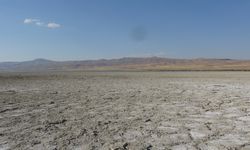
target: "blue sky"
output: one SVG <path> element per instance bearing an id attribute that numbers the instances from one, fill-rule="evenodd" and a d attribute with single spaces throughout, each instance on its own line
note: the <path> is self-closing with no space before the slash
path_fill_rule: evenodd
<path id="1" fill-rule="evenodd" d="M 43 58 L 55 60 L 77 60 L 107 58 L 132 57 L 161 56 L 179 58 L 198 58 L 202 57 L 211 58 L 223 58 L 250 59 L 250 1 L 246 0 L 0 0 L 0 61 L 18 61 L 29 60 L 37 58 Z"/>

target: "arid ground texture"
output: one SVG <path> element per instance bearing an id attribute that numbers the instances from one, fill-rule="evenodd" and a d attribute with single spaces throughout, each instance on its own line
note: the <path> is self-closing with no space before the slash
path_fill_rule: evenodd
<path id="1" fill-rule="evenodd" d="M 170 149 L 177 150 L 250 150 L 250 72 L 144 72 L 89 72 L 79 71 L 77 72 L 17 73 L 0 73 L 0 149 L 43 150 L 65 150 L 69 149 L 78 150 L 166 150 Z"/>

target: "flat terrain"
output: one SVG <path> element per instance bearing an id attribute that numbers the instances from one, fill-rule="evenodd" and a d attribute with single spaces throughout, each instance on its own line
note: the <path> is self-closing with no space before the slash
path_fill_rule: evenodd
<path id="1" fill-rule="evenodd" d="M 127 149 L 136 150 L 145 149 L 149 150 L 174 149 L 184 150 L 188 149 L 192 150 L 199 149 L 203 150 L 250 149 L 250 72 L 56 72 L 52 73 L 0 73 L 0 149 L 21 149 L 25 150 L 32 149 L 49 149 L 53 150 L 66 149 L 89 150 L 110 149 L 123 150 Z"/>

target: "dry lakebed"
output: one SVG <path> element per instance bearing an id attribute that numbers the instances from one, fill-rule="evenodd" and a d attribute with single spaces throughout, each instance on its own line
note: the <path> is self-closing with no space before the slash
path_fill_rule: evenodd
<path id="1" fill-rule="evenodd" d="M 16 149 L 25 150 L 33 149 L 40 150 L 131 150 L 250 150 L 250 72 L 174 72 L 120 72 L 71 71 L 63 72 L 0 73 L 0 150 Z"/>

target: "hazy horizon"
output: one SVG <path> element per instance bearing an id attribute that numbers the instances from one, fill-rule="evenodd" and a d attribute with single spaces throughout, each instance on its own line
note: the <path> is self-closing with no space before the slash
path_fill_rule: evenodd
<path id="1" fill-rule="evenodd" d="M 172 0 L 167 1 L 161 0 L 154 1 L 150 0 L 140 1 L 126 0 L 128 1 L 110 0 L 106 1 L 96 0 L 92 1 L 86 0 L 78 0 L 74 1 L 58 0 L 51 1 L 47 0 L 37 0 L 39 1 L 27 0 L 23 1 L 17 0 L 2 0 L 0 3 L 0 17 L 2 21 L 0 24 L 0 62 L 26 61 L 41 58 L 58 61 L 75 60 L 85 60 L 108 59 L 127 57 L 149 57 L 154 56 L 170 58 L 188 58 L 186 59 L 199 58 L 238 59 L 250 59 L 250 47 L 249 43 L 250 37 L 250 1 L 244 0 L 212 0 L 208 1 L 192 0 L 186 1 L 182 0 L 178 1 Z"/>
<path id="2" fill-rule="evenodd" d="M 128 56 L 114 57 L 106 58 L 108 57 L 104 58 L 97 58 L 81 59 L 57 59 L 41 58 L 35 58 L 19 60 L 10 60 L 0 61 L 0 63 L 9 62 L 19 62 L 32 61 L 42 59 L 42 60 L 57 61 L 80 61 L 97 60 L 103 60 L 101 59 L 110 60 L 114 59 L 131 58 L 151 58 L 156 57 L 160 58 L 173 59 L 224 59 L 241 60 L 250 60 L 250 59 L 228 58 L 224 57 L 226 58 L 216 57 L 174 57 L 160 56 L 153 55 L 149 56 Z"/>
<path id="3" fill-rule="evenodd" d="M 0 61 L 0 63 L 22 62 L 31 61 L 41 60 L 50 61 L 60 62 L 77 61 L 90 61 L 107 60 L 116 60 L 128 58 L 150 58 L 148 59 L 153 58 L 159 58 L 170 59 L 183 60 L 187 59 L 188 60 L 205 59 L 210 60 L 214 59 L 221 60 L 237 60 L 241 61 L 242 60 L 242 61 L 247 60 L 245 61 L 250 61 L 250 59 L 241 59 L 227 58 L 220 58 L 204 57 L 187 58 L 168 57 L 162 56 L 125 56 L 123 57 L 106 58 L 102 58 L 86 59 L 71 59 L 59 60 L 43 58 L 37 58 L 25 60 L 9 61 Z"/>

